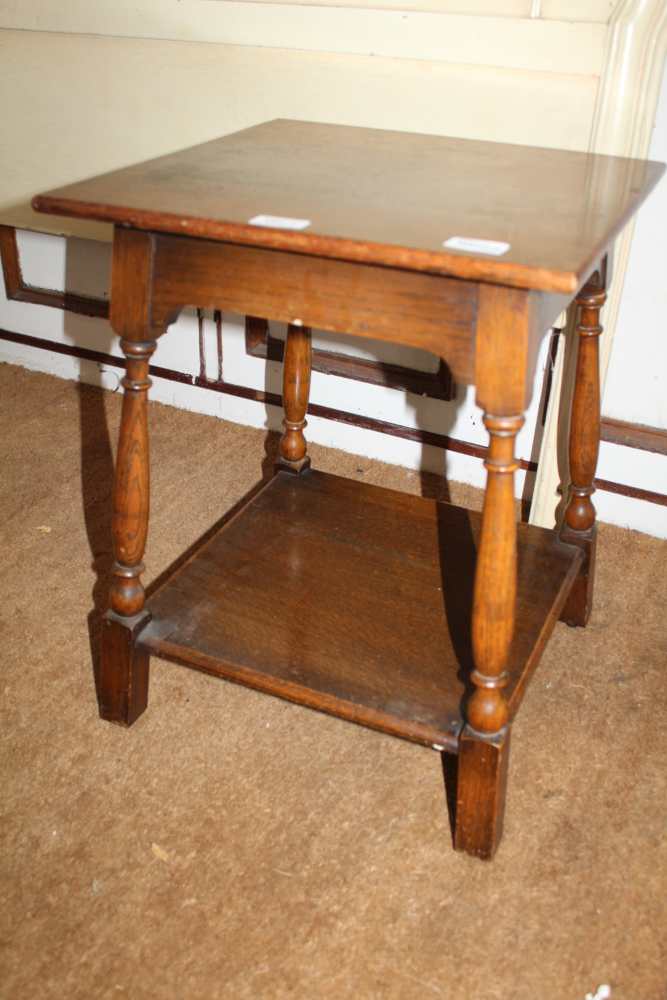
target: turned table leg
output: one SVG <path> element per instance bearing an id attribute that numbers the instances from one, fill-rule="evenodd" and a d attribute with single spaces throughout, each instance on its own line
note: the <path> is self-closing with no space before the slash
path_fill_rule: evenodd
<path id="1" fill-rule="evenodd" d="M 602 329 L 600 322 L 600 311 L 606 299 L 606 294 L 597 276 L 582 289 L 576 299 L 579 312 L 576 330 L 578 338 L 576 376 L 570 423 L 569 458 L 571 482 L 568 501 L 561 529 L 561 537 L 565 542 L 578 545 L 584 552 L 585 557 L 583 566 L 573 585 L 560 619 L 571 625 L 586 626 L 592 606 L 596 542 L 595 508 L 591 499 L 599 449 L 600 417 L 599 340 Z"/>
<path id="2" fill-rule="evenodd" d="M 487 480 L 477 561 L 473 605 L 472 638 L 475 667 L 471 677 L 475 689 L 466 708 L 466 724 L 460 738 L 455 833 L 455 847 L 482 858 L 492 858 L 502 833 L 509 745 L 508 708 L 502 689 L 507 683 L 506 662 L 514 627 L 516 592 L 516 522 L 514 504 L 514 473 L 518 466 L 514 456 L 515 437 L 524 422 L 521 415 L 499 417 L 485 413 L 484 422 L 490 435 L 489 453 L 486 462 Z"/>
<path id="3" fill-rule="evenodd" d="M 280 441 L 280 450 L 279 467 L 298 474 L 310 468 L 310 459 L 307 453 L 307 444 L 303 431 L 307 424 L 305 417 L 309 399 L 312 357 L 311 340 L 311 332 L 309 328 L 291 324 L 288 328 L 284 354 L 283 381 L 283 401 L 285 416 L 283 421 L 284 431 Z"/>
<path id="4" fill-rule="evenodd" d="M 147 406 L 149 361 L 156 346 L 156 338 L 163 328 L 155 329 L 151 319 L 150 291 L 153 254 L 150 234 L 121 229 L 116 231 L 113 254 L 111 316 L 112 327 L 121 337 L 121 346 L 126 358 L 126 373 L 122 383 L 124 391 L 114 485 L 112 530 L 115 561 L 113 566 L 109 609 L 103 619 L 100 665 L 97 688 L 100 716 L 106 720 L 130 726 L 147 707 L 149 662 L 148 653 L 137 644 L 138 635 L 149 620 L 141 577 L 149 521 L 149 460 Z"/>
<path id="5" fill-rule="evenodd" d="M 135 647 L 136 637 L 148 620 L 148 614 L 144 609 L 145 595 L 140 576 L 144 568 L 142 560 L 147 536 L 149 511 L 149 477 L 147 403 L 149 359 L 156 346 L 155 341 L 131 342 L 123 340 L 121 344 L 127 359 L 127 373 L 123 380 L 124 394 L 114 487 L 112 528 L 115 560 L 110 595 L 110 609 L 103 620 L 102 652 L 98 691 L 100 716 L 108 720 L 130 726 L 147 706 L 149 665 L 147 652 Z"/>

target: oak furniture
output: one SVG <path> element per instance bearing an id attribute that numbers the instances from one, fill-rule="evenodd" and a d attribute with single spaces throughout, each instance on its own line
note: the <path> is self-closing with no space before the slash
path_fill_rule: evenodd
<path id="1" fill-rule="evenodd" d="M 114 495 L 113 531 L 116 563 L 102 642 L 99 706 L 102 718 L 130 726 L 146 708 L 151 653 L 438 750 L 458 755 L 454 846 L 480 857 L 491 857 L 501 837 L 511 723 L 556 620 L 584 626 L 591 611 L 595 549 L 595 512 L 591 500 L 599 437 L 598 341 L 612 242 L 657 181 L 664 167 L 655 163 L 570 152 L 281 120 L 41 195 L 32 204 L 42 211 L 115 223 L 110 319 L 127 359 Z M 276 473 L 147 599 L 141 581 L 149 515 L 148 366 L 157 341 L 187 304 L 267 317 L 289 324 L 284 360 L 284 429 Z M 482 515 L 448 504 L 414 497 L 311 470 L 304 433 L 308 408 L 312 327 L 415 345 L 445 359 L 458 383 L 474 384 L 489 438 L 486 490 Z M 573 296 L 577 305 L 578 364 L 570 433 L 571 483 L 563 523 L 552 531 L 515 522 L 515 442 L 530 396 L 540 339 Z"/>

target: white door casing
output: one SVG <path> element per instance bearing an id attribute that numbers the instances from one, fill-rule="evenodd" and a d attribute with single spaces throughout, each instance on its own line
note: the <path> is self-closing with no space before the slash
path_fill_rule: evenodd
<path id="1" fill-rule="evenodd" d="M 620 0 L 611 17 L 603 67 L 591 130 L 590 152 L 641 158 L 647 157 L 667 53 L 667 3 L 663 0 Z M 576 365 L 576 351 L 568 348 L 574 343 L 570 332 L 561 334 L 538 464 L 530 516 L 531 523 L 548 527 L 553 526 L 559 499 L 558 488 L 565 470 L 567 421 Z M 618 238 L 615 245 L 613 275 L 607 303 L 602 315 L 604 330 L 600 346 L 600 376 L 602 397 L 617 322 L 634 229 L 634 219 Z M 565 331 L 568 327 L 563 318 L 561 324 Z"/>

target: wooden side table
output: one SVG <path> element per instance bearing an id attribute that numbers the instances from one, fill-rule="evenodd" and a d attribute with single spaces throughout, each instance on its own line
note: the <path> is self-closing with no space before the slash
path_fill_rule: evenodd
<path id="1" fill-rule="evenodd" d="M 454 846 L 481 857 L 491 857 L 501 836 L 511 723 L 555 621 L 584 626 L 590 614 L 595 546 L 595 512 L 591 500 L 599 437 L 598 337 L 612 242 L 665 169 L 654 163 L 560 151 L 291 121 L 273 121 L 212 142 L 38 196 L 35 209 L 115 223 L 110 320 L 128 360 L 115 482 L 113 528 L 116 563 L 102 642 L 100 714 L 110 721 L 131 725 L 146 707 L 150 653 L 442 751 L 459 754 Z M 140 580 L 149 519 L 148 363 L 157 341 L 186 304 L 257 315 L 289 323 L 284 365 L 284 425 L 278 470 L 148 601 Z M 483 514 L 311 471 L 304 434 L 310 382 L 311 327 L 415 345 L 446 359 L 459 383 L 473 383 L 489 436 Z M 514 509 L 515 438 L 528 405 L 540 339 L 574 295 L 579 308 L 577 381 L 571 417 L 569 501 L 560 531 L 516 524 Z"/>

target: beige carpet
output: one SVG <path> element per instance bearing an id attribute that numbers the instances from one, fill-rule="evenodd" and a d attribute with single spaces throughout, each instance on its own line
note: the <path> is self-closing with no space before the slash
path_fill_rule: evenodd
<path id="1" fill-rule="evenodd" d="M 602 526 L 594 620 L 585 632 L 558 625 L 515 724 L 505 838 L 491 865 L 453 853 L 438 754 L 170 664 L 153 661 L 149 710 L 130 731 L 97 720 L 87 623 L 93 590 L 100 606 L 104 588 L 94 582 L 109 569 L 110 455 L 105 417 L 115 442 L 120 398 L 5 365 L 0 366 L 2 578 L 2 956 L 1 995 L 8 1000 L 327 998 L 486 1000 L 581 1000 L 600 983 L 611 984 L 613 1000 L 663 1000 L 667 994 L 665 943 L 665 692 L 667 688 L 665 544 L 640 534 Z M 260 478 L 266 434 L 155 404 L 152 408 L 153 504 L 146 578 L 157 575 Z M 434 484 L 404 470 L 313 446 L 316 466 L 411 492 Z"/>

